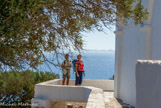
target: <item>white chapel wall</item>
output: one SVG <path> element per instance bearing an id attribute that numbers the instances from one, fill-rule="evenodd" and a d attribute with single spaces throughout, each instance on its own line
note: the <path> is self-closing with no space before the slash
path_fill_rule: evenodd
<path id="1" fill-rule="evenodd" d="M 132 25 L 123 26 L 122 30 L 118 32 L 121 32 L 122 36 L 118 37 L 121 35 L 117 33 L 118 31 L 116 31 L 116 57 L 115 74 L 115 96 L 121 99 L 126 103 L 128 103 L 134 106 L 136 105 L 136 90 L 135 71 L 136 61 L 139 59 L 145 60 L 148 59 L 161 59 L 161 20 L 160 22 L 161 15 L 161 11 L 160 13 L 161 7 L 161 0 L 142 0 L 145 7 L 147 7 L 149 10 L 150 15 L 149 20 L 145 21 L 144 25 L 140 25 L 136 26 Z"/>

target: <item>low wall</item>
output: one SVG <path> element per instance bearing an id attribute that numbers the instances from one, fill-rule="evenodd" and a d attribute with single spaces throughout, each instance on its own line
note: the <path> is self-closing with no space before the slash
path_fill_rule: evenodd
<path id="1" fill-rule="evenodd" d="M 54 86 L 48 85 L 36 85 L 35 88 L 35 95 L 33 99 L 32 100 L 32 108 L 40 108 L 38 107 L 47 108 L 51 108 L 53 107 L 53 103 L 56 102 L 56 103 L 60 102 L 60 104 L 56 107 L 59 108 L 60 108 L 65 105 L 62 104 L 61 106 L 61 103 L 66 102 L 70 102 L 74 103 L 75 102 L 76 104 L 80 104 L 81 107 L 83 103 L 84 104 L 86 105 L 86 108 L 105 108 L 105 106 L 103 94 L 103 90 L 98 88 L 90 87 L 86 87 L 66 86 L 62 86 L 52 85 Z"/>
<path id="2" fill-rule="evenodd" d="M 90 86 L 103 89 L 103 90 L 112 91 L 114 90 L 114 81 L 112 80 L 84 80 L 83 79 L 82 86 Z M 75 80 L 71 80 L 70 83 L 70 85 L 74 85 L 75 84 Z"/>
<path id="3" fill-rule="evenodd" d="M 136 108 L 161 108 L 161 76 L 161 61 L 142 60 L 140 60 L 137 62 L 136 69 Z"/>
<path id="4" fill-rule="evenodd" d="M 103 90 L 108 90 L 113 91 L 113 80 L 83 80 L 82 86 L 79 87 L 74 85 L 75 80 L 70 80 L 70 86 L 62 85 L 61 86 L 62 80 L 58 79 L 55 80 L 51 80 L 46 82 L 40 83 L 35 85 L 35 95 L 33 99 L 32 100 L 33 108 L 40 107 L 50 108 L 52 104 L 51 102 L 56 102 L 60 101 L 69 102 L 75 102 L 80 103 L 78 102 L 87 103 L 85 108 L 95 108 L 93 107 L 100 108 L 105 108 L 104 98 L 103 94 Z"/>
<path id="5" fill-rule="evenodd" d="M 54 86 L 48 85 L 36 85 L 35 88 L 35 97 L 44 98 L 46 99 L 57 100 L 73 102 L 87 102 L 88 100 L 89 95 L 91 91 L 91 89 L 86 88 L 82 87 L 78 87 L 72 86 L 69 87 L 65 86 L 60 86 L 52 85 Z"/>
<path id="6" fill-rule="evenodd" d="M 93 86 L 91 87 L 101 88 L 102 90 L 109 91 L 113 91 L 114 89 L 114 80 L 83 80 L 81 87 L 82 86 Z M 56 85 L 61 85 L 62 84 L 62 80 L 60 79 L 55 79 L 57 80 L 53 80 L 41 83 L 41 84 Z M 74 86 L 75 84 L 75 80 L 70 80 L 69 86 L 70 85 Z"/>

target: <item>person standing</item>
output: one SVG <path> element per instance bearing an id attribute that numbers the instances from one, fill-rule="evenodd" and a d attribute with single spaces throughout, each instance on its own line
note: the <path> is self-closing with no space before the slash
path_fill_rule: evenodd
<path id="1" fill-rule="evenodd" d="M 83 61 L 81 59 L 81 55 L 79 55 L 81 54 L 77 55 L 77 59 L 78 59 L 76 62 L 75 66 L 76 76 L 75 84 L 76 86 L 80 86 L 82 84 L 82 80 L 83 74 L 85 78 L 84 66 Z"/>
<path id="2" fill-rule="evenodd" d="M 62 63 L 61 67 L 62 67 L 63 74 L 62 78 L 63 76 L 62 85 L 66 84 L 65 83 L 65 81 L 67 77 L 66 85 L 69 85 L 70 74 L 70 70 L 72 66 L 71 60 L 70 62 L 69 59 L 69 54 L 66 54 L 65 57 L 65 59 Z"/>

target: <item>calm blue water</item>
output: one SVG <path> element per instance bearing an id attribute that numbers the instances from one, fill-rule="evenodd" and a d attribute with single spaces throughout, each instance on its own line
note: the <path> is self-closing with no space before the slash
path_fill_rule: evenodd
<path id="1" fill-rule="evenodd" d="M 87 53 L 83 55 L 82 59 L 84 63 L 85 67 L 84 67 L 86 75 L 83 79 L 110 79 L 114 74 L 114 60 L 115 58 L 114 53 L 99 53 L 93 52 L 91 53 Z M 59 74 L 61 79 L 62 77 L 62 73 L 61 68 L 56 68 L 51 66 L 52 70 L 54 70 L 54 72 Z M 40 70 L 45 71 L 50 71 L 46 65 L 43 65 L 39 67 Z M 71 71 L 71 79 L 75 79 L 75 72 L 74 74 L 72 69 Z"/>

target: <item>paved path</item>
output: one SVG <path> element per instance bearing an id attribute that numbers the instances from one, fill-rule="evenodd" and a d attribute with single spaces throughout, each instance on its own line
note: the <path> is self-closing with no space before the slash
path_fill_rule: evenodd
<path id="1" fill-rule="evenodd" d="M 112 92 L 104 92 L 104 99 L 106 108 L 123 108 L 121 104 L 118 102 L 116 98 L 114 98 L 114 93 Z"/>

